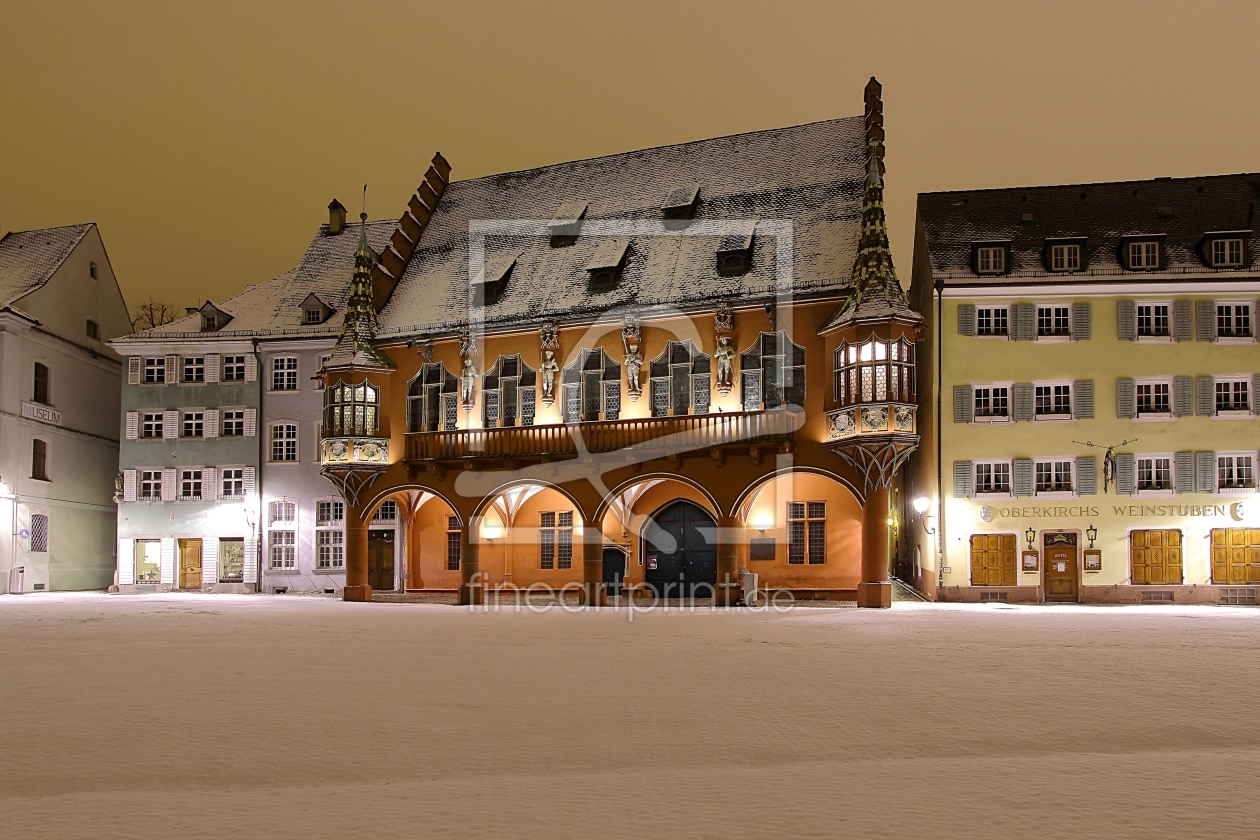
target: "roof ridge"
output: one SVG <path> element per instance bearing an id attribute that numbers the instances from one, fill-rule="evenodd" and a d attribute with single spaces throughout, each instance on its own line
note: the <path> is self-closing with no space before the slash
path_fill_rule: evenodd
<path id="1" fill-rule="evenodd" d="M 492 173 L 472 178 L 450 181 L 451 185 L 471 183 L 512 175 L 521 175 L 574 164 L 592 162 L 620 157 L 627 155 L 671 149 L 728 139 L 777 133 L 797 128 L 804 128 L 831 123 L 838 123 L 851 120 L 862 121 L 863 117 L 859 115 L 854 115 L 766 129 L 761 129 L 745 132 L 738 132 L 676 143 L 669 143 L 633 149 L 602 155 L 571 159 L 538 166 Z"/>
<path id="2" fill-rule="evenodd" d="M 918 193 L 920 197 L 958 195 L 1040 189 L 1077 189 L 1085 187 L 1119 186 L 1136 184 L 1171 183 L 1224 178 L 1260 177 L 1260 172 L 1242 172 L 1238 173 L 1224 173 L 1209 175 L 1174 177 L 1159 176 L 1145 179 L 1087 182 L 1077 182 L 1058 184 L 1033 184 L 1002 187 L 990 187 L 975 189 L 943 190 Z"/>

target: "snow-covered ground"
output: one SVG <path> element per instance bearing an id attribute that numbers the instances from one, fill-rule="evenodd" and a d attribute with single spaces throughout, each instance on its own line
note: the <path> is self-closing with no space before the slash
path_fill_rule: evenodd
<path id="1" fill-rule="evenodd" d="M 890 612 L 802 608 L 786 613 L 695 613 L 478 613 L 436 604 L 349 604 L 325 599 L 246 596 L 37 596 L 0 596 L 0 838 L 21 838 L 623 838 L 815 837 L 824 838 L 1248 838 L 1258 836 L 1260 759 L 1260 610 L 1220 608 L 1060 608 L 899 604 Z"/>

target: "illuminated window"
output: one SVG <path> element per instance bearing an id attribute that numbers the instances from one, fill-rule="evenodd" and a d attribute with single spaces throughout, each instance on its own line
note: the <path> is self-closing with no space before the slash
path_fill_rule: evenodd
<path id="1" fill-rule="evenodd" d="M 821 501 L 800 502 L 788 501 L 787 506 L 788 530 L 789 534 L 788 557 L 789 564 L 806 564 L 817 565 L 826 563 L 826 503 Z"/>
<path id="2" fill-rule="evenodd" d="M 561 512 L 544 512 L 540 514 L 540 568 L 546 570 L 572 568 L 573 550 L 573 511 L 563 511 Z"/>
<path id="3" fill-rule="evenodd" d="M 374 435 L 378 427 L 378 387 L 365 382 L 357 385 L 339 383 L 325 389 L 323 433 L 327 436 L 360 435 Z"/>

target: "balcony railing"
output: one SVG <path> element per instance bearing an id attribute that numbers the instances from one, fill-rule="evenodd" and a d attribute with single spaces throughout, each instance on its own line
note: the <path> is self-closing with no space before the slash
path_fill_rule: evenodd
<path id="1" fill-rule="evenodd" d="M 853 405 L 827 412 L 829 439 L 834 441 L 866 435 L 896 433 L 917 434 L 917 408 L 914 404 L 886 402 Z"/>
<path id="2" fill-rule="evenodd" d="M 698 449 L 734 445 L 750 445 L 789 442 L 804 416 L 793 411 L 776 411 L 750 413 L 745 412 L 587 422 L 565 425 L 550 425 L 413 433 L 406 435 L 406 459 L 413 461 L 435 461 L 474 458 L 515 458 L 576 456 L 581 452 L 649 451 L 672 454 Z"/>

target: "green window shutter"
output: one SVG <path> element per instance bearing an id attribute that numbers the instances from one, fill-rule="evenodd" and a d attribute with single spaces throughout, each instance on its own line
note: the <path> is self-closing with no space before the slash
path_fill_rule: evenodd
<path id="1" fill-rule="evenodd" d="M 958 308 L 958 331 L 960 335 L 974 337 L 976 333 L 976 307 L 972 304 L 960 304 Z"/>
<path id="2" fill-rule="evenodd" d="M 1195 452 L 1195 488 L 1198 493 L 1211 493 L 1215 491 L 1216 469 L 1216 457 L 1215 452 Z"/>
<path id="3" fill-rule="evenodd" d="M 1195 301 L 1195 309 L 1196 340 L 1204 342 L 1210 342 L 1215 340 L 1214 318 L 1214 301 Z"/>
<path id="4" fill-rule="evenodd" d="M 1212 416 L 1215 412 L 1214 379 L 1208 375 L 1195 378 L 1196 402 L 1196 413 L 1200 416 Z"/>
<path id="5" fill-rule="evenodd" d="M 1091 304 L 1087 302 L 1078 302 L 1073 304 L 1073 339 L 1079 341 L 1092 339 L 1091 310 Z"/>
<path id="6" fill-rule="evenodd" d="M 1191 301 L 1177 300 L 1173 304 L 1173 334 L 1174 340 L 1179 342 L 1192 340 L 1191 305 Z"/>
<path id="7" fill-rule="evenodd" d="M 1093 419 L 1095 415 L 1094 404 L 1094 380 L 1076 380 L 1073 385 L 1074 415 L 1075 419 Z"/>
<path id="8" fill-rule="evenodd" d="M 1175 457 L 1175 489 L 1178 494 L 1194 492 L 1195 484 L 1195 465 L 1193 452 L 1176 452 Z"/>
<path id="9" fill-rule="evenodd" d="M 968 385 L 954 386 L 953 393 L 954 397 L 954 423 L 971 423 L 973 418 L 973 406 L 972 387 Z"/>
<path id="10" fill-rule="evenodd" d="M 1033 493 L 1033 461 L 1029 459 L 1014 459 L 1012 463 L 1012 489 L 1015 496 L 1020 497 L 1030 497 Z"/>
<path id="11" fill-rule="evenodd" d="M 1096 458 L 1092 456 L 1081 456 L 1076 459 L 1077 479 L 1077 495 L 1097 495 L 1097 477 Z"/>
<path id="12" fill-rule="evenodd" d="M 1135 456 L 1130 453 L 1114 455 L 1116 494 L 1121 495 L 1132 495 L 1135 490 Z"/>
<path id="13" fill-rule="evenodd" d="M 972 462 L 968 461 L 956 461 L 954 464 L 954 498 L 970 498 L 973 496 L 972 487 L 973 473 L 972 475 Z"/>
<path id="14" fill-rule="evenodd" d="M 1121 340 L 1136 341 L 1136 305 L 1134 300 L 1119 300 L 1117 304 L 1118 328 L 1118 338 Z"/>
<path id="15" fill-rule="evenodd" d="M 1034 414 L 1034 385 L 1030 383 L 1015 383 L 1012 388 L 1013 394 L 1013 421 L 1032 421 Z"/>
<path id="16" fill-rule="evenodd" d="M 1135 395 L 1135 381 L 1131 378 L 1119 378 L 1117 382 L 1117 417 L 1123 419 L 1131 419 L 1136 416 Z"/>
<path id="17" fill-rule="evenodd" d="M 1192 396 L 1193 378 L 1189 376 L 1175 376 L 1174 381 L 1174 399 L 1173 412 L 1176 417 L 1190 416 L 1193 412 L 1193 401 Z"/>
<path id="18" fill-rule="evenodd" d="M 1013 325 L 1012 338 L 1017 341 L 1031 341 L 1035 339 L 1035 305 L 1031 303 L 1016 303 L 1011 306 Z"/>

